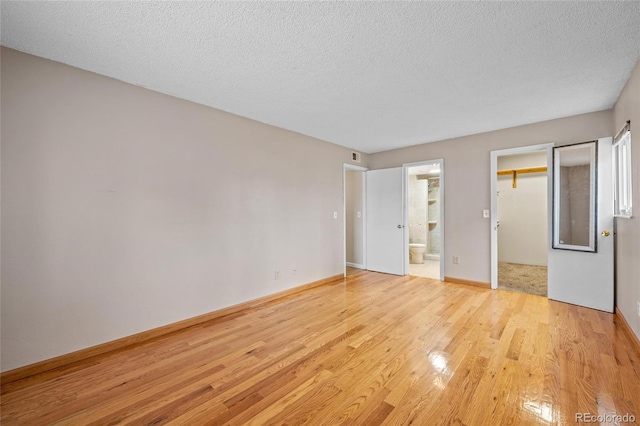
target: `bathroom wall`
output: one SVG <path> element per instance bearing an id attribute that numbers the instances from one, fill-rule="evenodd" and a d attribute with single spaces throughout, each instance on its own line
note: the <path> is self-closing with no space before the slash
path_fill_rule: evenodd
<path id="1" fill-rule="evenodd" d="M 428 200 L 437 200 L 434 202 L 429 202 L 427 219 L 430 224 L 428 224 L 428 232 L 427 241 L 428 239 L 426 258 L 434 260 L 439 259 L 440 251 L 440 236 L 442 225 L 441 227 L 440 214 L 440 205 L 441 201 L 440 196 L 440 192 L 441 188 L 440 183 L 440 179 L 429 179 Z"/>
<path id="2" fill-rule="evenodd" d="M 345 178 L 346 236 L 346 262 L 352 264 L 351 266 L 360 267 L 364 267 L 364 248 L 363 244 L 364 226 L 363 213 L 364 187 L 364 172 L 356 171 L 345 171 Z M 357 216 L 360 212 L 360 217 Z"/>
<path id="3" fill-rule="evenodd" d="M 498 219 L 500 223 L 498 234 L 498 261 L 504 262 L 533 265 L 547 265 L 547 259 L 548 245 L 547 240 L 548 202 L 547 173 L 519 174 L 517 178 L 517 188 L 513 188 L 513 180 L 511 175 L 497 177 L 498 189 Z M 498 157 L 498 169 L 515 169 L 529 167 L 547 166 L 547 151 L 542 151 Z"/>
<path id="4" fill-rule="evenodd" d="M 408 187 L 409 225 L 409 242 L 414 243 L 427 244 L 427 179 L 418 179 L 416 175 L 409 175 L 408 180 Z"/>

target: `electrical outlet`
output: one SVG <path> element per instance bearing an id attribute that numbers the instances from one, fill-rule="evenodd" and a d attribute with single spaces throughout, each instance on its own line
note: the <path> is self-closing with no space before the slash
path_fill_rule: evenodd
<path id="1" fill-rule="evenodd" d="M 292 269 L 292 274 L 295 275 L 296 275 L 297 271 L 297 270 L 296 266 L 293 266 Z"/>
<path id="2" fill-rule="evenodd" d="M 453 256 L 453 263 L 456 264 L 460 264 L 460 257 L 458 256 Z"/>
<path id="3" fill-rule="evenodd" d="M 275 276 L 275 280 L 279 280 L 280 278 L 280 271 L 278 270 L 276 270 L 274 276 Z"/>

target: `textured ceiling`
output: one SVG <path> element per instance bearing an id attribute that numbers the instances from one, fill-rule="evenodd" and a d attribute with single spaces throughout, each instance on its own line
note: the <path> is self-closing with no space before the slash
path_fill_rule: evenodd
<path id="1" fill-rule="evenodd" d="M 369 153 L 599 110 L 611 108 L 640 56 L 640 2 L 201 2 L 1 2 L 1 43 L 5 46 L 50 59 Z"/>

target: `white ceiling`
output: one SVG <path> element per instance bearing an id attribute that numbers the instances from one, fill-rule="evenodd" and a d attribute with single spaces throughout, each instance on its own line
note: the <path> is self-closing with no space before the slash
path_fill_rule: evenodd
<path id="1" fill-rule="evenodd" d="M 640 2 L 181 2 L 1 2 L 1 45 L 40 56 L 369 153 L 611 108 L 640 56 Z"/>

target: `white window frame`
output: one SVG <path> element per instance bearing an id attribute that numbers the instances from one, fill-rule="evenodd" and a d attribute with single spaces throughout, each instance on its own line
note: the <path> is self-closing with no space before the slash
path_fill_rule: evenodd
<path id="1" fill-rule="evenodd" d="M 632 218 L 632 173 L 631 150 L 631 140 L 630 121 L 623 127 L 614 140 L 612 156 L 613 166 L 614 198 L 614 216 L 624 218 Z"/>

